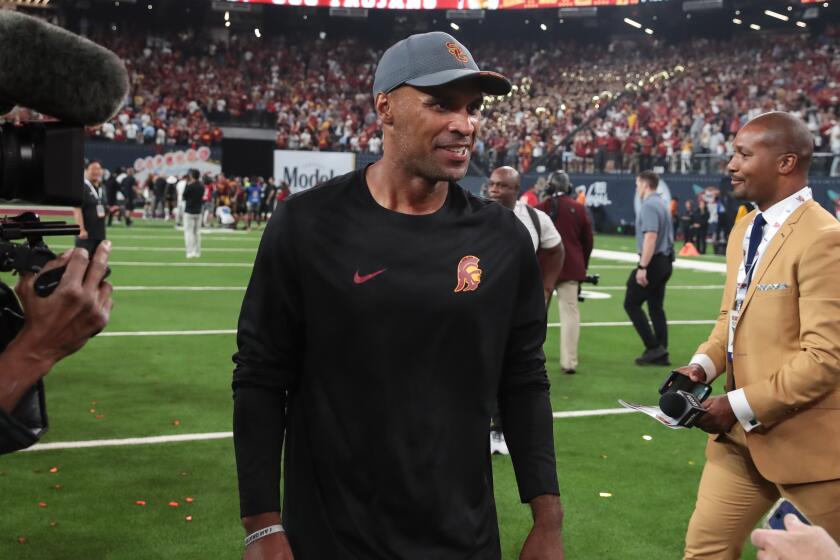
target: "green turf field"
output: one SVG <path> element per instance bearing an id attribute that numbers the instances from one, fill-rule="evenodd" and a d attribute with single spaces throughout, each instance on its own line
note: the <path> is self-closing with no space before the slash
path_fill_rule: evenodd
<path id="1" fill-rule="evenodd" d="M 108 329 L 77 354 L 58 365 L 46 380 L 51 430 L 42 443 L 221 432 L 230 432 L 232 407 L 230 384 L 235 338 L 230 332 L 180 336 L 171 331 L 228 331 L 235 329 L 239 307 L 261 232 L 203 235 L 201 259 L 185 260 L 182 235 L 169 224 L 140 222 L 133 228 L 110 228 L 115 308 Z M 0 457 L 0 558 L 25 560 L 237 558 L 242 541 L 231 438 L 111 447 L 32 451 Z M 638 413 L 555 419 L 555 437 L 562 496 L 566 509 L 565 541 L 568 559 L 680 559 L 683 539 L 703 462 L 704 434 L 698 431 L 670 431 Z M 632 361 L 643 348 L 631 326 L 586 326 L 582 329 L 579 372 L 572 377 L 559 372 L 559 329 L 550 327 L 546 347 L 554 411 L 618 409 L 617 398 L 653 404 L 667 368 L 639 368 Z M 716 315 L 724 276 L 720 273 L 675 270 L 666 302 L 669 321 L 712 320 Z M 515 559 L 530 526 L 529 508 L 519 503 L 509 457 L 493 457 L 504 558 Z M 597 291 L 609 296 L 581 304 L 582 323 L 627 322 L 621 301 L 630 264 L 594 258 L 591 271 L 602 276 Z M 684 363 L 712 327 L 708 325 L 673 325 L 670 330 L 671 361 Z M 598 237 L 597 248 L 634 252 L 633 239 L 628 237 Z M 556 308 L 551 310 L 549 322 L 558 322 Z M 185 287 L 217 288 L 189 291 Z M 148 336 L 124 336 L 142 331 Z"/>

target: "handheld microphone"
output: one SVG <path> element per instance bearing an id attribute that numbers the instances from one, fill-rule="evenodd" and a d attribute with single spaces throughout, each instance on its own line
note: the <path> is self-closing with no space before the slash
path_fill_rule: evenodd
<path id="1" fill-rule="evenodd" d="M 659 406 L 663 413 L 677 421 L 678 425 L 686 427 L 692 427 L 706 412 L 700 400 L 692 393 L 682 390 L 678 390 L 671 392 L 667 392 L 660 397 Z"/>
<path id="2" fill-rule="evenodd" d="M 0 13 L 0 114 L 5 114 L 15 105 L 22 105 L 71 125 L 92 125 L 104 122 L 113 116 L 122 104 L 128 92 L 128 76 L 124 63 L 112 52 L 82 37 L 33 17 L 2 9 Z"/>

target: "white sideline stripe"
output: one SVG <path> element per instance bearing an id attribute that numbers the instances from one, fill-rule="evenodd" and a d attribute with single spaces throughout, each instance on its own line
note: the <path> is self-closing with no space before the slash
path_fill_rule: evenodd
<path id="1" fill-rule="evenodd" d="M 589 410 L 573 411 L 553 412 L 553 418 L 556 419 L 575 418 L 597 416 L 603 416 L 638 412 L 634 410 L 625 408 L 615 408 L 613 409 L 599 409 Z"/>
<path id="2" fill-rule="evenodd" d="M 118 244 L 113 247 L 113 250 L 120 251 L 166 252 L 176 252 L 185 253 L 185 247 L 150 247 L 128 246 L 122 246 Z M 230 253 L 256 253 L 258 247 L 250 248 L 210 248 L 202 247 L 201 252 Z M 71 245 L 59 245 L 49 244 L 52 249 L 69 249 L 75 247 Z"/>
<path id="3" fill-rule="evenodd" d="M 242 291 L 246 289 L 246 286 L 114 286 L 114 291 Z"/>
<path id="4" fill-rule="evenodd" d="M 166 267 L 170 266 L 179 267 L 228 267 L 253 268 L 254 262 L 244 263 L 205 263 L 199 262 L 195 263 L 191 262 L 153 262 L 131 261 L 108 261 L 111 266 L 127 266 L 150 267 Z"/>
<path id="5" fill-rule="evenodd" d="M 236 329 L 222 329 L 218 330 L 152 331 L 126 331 L 104 332 L 97 335 L 97 337 L 114 337 L 137 336 L 187 336 L 210 335 L 236 334 Z M 623 327 L 632 326 L 632 322 L 597 322 L 581 323 L 580 327 Z M 668 322 L 668 326 L 693 325 L 714 325 L 717 320 L 677 320 Z M 561 327 L 561 323 L 548 323 L 547 327 L 554 328 Z"/>
<path id="6" fill-rule="evenodd" d="M 184 331 L 125 331 L 103 332 L 95 336 L 99 337 L 114 337 L 137 336 L 182 336 L 236 334 L 236 329 L 226 329 L 222 330 L 206 330 Z"/>
<path id="7" fill-rule="evenodd" d="M 233 438 L 233 432 L 215 432 L 213 433 L 203 433 L 163 436 L 144 437 L 117 439 L 109 439 L 47 443 L 43 444 L 36 444 L 21 451 L 26 452 L 71 449 L 142 445 L 194 441 L 201 441 Z M 615 409 L 601 409 L 574 411 L 553 412 L 553 419 L 579 418 L 584 417 L 613 415 L 637 412 L 631 409 L 621 408 Z"/>
<path id="8" fill-rule="evenodd" d="M 103 447 L 140 445 L 190 441 L 198 441 L 232 438 L 233 432 L 215 432 L 213 433 L 204 433 L 162 436 L 115 439 L 109 439 L 63 442 L 56 442 L 41 444 L 36 444 L 22 451 L 41 451 L 63 449 L 73 449 Z"/>
<path id="9" fill-rule="evenodd" d="M 675 320 L 666 322 L 669 326 L 690 325 L 712 325 L 716 323 L 716 320 Z M 597 322 L 581 323 L 580 327 L 619 327 L 632 326 L 632 322 L 626 321 L 628 322 Z M 547 327 L 556 328 L 561 326 L 561 323 L 548 323 Z"/>
<path id="10" fill-rule="evenodd" d="M 696 261 L 683 258 L 677 258 L 673 264 L 675 268 L 709 272 L 713 272 L 726 273 L 726 263 L 703 261 Z M 622 262 L 637 263 L 640 257 L 635 253 L 597 249 L 592 250 L 592 257 Z"/>
<path id="11" fill-rule="evenodd" d="M 669 291 L 674 289 L 689 290 L 719 290 L 724 288 L 724 285 L 672 285 L 668 284 L 666 289 Z M 615 291 L 622 291 L 626 290 L 626 286 L 592 286 L 588 291 L 596 292 L 600 290 Z"/>
<path id="12" fill-rule="evenodd" d="M 110 233 L 109 232 L 108 239 L 115 240 L 148 240 L 152 239 L 157 240 L 161 240 L 184 241 L 184 235 L 140 235 L 122 235 Z M 247 237 L 243 235 L 235 235 L 232 237 L 216 236 L 212 236 L 214 241 L 248 241 L 256 244 L 260 239 L 256 237 Z M 241 234 L 245 234 L 247 232 L 240 232 Z"/>

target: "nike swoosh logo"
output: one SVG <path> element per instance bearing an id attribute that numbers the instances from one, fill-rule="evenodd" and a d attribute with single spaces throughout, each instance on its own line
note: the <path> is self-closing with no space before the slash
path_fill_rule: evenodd
<path id="1" fill-rule="evenodd" d="M 360 275 L 358 270 L 355 272 L 353 280 L 355 285 L 362 284 L 385 272 L 388 269 L 381 269 L 381 270 L 365 275 Z"/>

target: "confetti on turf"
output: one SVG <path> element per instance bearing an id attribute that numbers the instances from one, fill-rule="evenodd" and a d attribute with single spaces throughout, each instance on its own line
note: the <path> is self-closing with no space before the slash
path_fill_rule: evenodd
<path id="1" fill-rule="evenodd" d="M 60 485 L 62 484 L 56 484 L 52 487 L 56 490 L 60 490 L 62 486 Z"/>
<path id="2" fill-rule="evenodd" d="M 643 439 L 646 441 L 650 441 L 654 438 L 652 436 L 648 435 L 643 435 L 642 438 Z"/>
<path id="3" fill-rule="evenodd" d="M 189 476 L 189 473 L 185 471 L 180 473 L 180 476 L 185 477 Z"/>
<path id="4" fill-rule="evenodd" d="M 695 462 L 691 460 L 690 461 L 689 459 L 688 464 L 693 466 L 694 464 L 695 466 Z"/>
<path id="5" fill-rule="evenodd" d="M 51 473 L 57 473 L 59 469 L 58 467 L 53 467 L 49 469 L 50 474 Z"/>
<path id="6" fill-rule="evenodd" d="M 47 506 L 47 503 L 42 501 L 40 502 L 38 502 L 39 507 L 44 508 L 48 507 Z"/>
<path id="7" fill-rule="evenodd" d="M 187 515 L 186 517 L 185 515 L 185 520 L 189 522 L 191 522 L 193 519 L 192 515 Z"/>
<path id="8" fill-rule="evenodd" d="M 89 413 L 94 414 L 96 413 L 96 409 L 95 408 L 91 408 L 90 410 L 89 408 Z"/>
<path id="9" fill-rule="evenodd" d="M 145 506 L 146 505 L 146 501 L 142 500 L 137 500 L 136 502 L 135 500 L 135 505 L 141 506 Z"/>
<path id="10" fill-rule="evenodd" d="M 96 405 L 97 403 L 96 399 L 95 401 L 94 399 L 92 402 L 91 400 L 91 405 Z"/>
<path id="11" fill-rule="evenodd" d="M 100 414 L 95 416 L 95 417 L 97 420 L 101 420 L 101 419 L 105 418 L 105 415 L 103 414 Z"/>
<path id="12" fill-rule="evenodd" d="M 171 507 L 179 507 L 179 502 L 175 501 L 170 501 L 168 505 Z"/>
<path id="13" fill-rule="evenodd" d="M 51 526 L 49 527 L 55 528 L 58 524 L 55 520 L 51 520 L 49 525 Z"/>
<path id="14" fill-rule="evenodd" d="M 194 498 L 190 497 L 186 497 L 185 500 L 187 503 L 191 503 L 194 502 Z"/>
<path id="15" fill-rule="evenodd" d="M 600 491 L 599 496 L 603 498 L 607 498 L 612 497 L 612 493 L 606 492 L 601 492 Z"/>
<path id="16" fill-rule="evenodd" d="M 26 537 L 22 536 L 19 536 L 17 539 L 18 543 L 21 544 L 21 545 L 26 543 L 27 542 Z"/>
<path id="17" fill-rule="evenodd" d="M 603 459 L 607 459 L 608 457 L 608 455 L 604 454 L 602 454 L 601 457 Z"/>
<path id="18" fill-rule="evenodd" d="M 175 419 L 172 423 L 175 427 L 180 426 L 181 422 L 181 420 L 179 419 Z"/>

